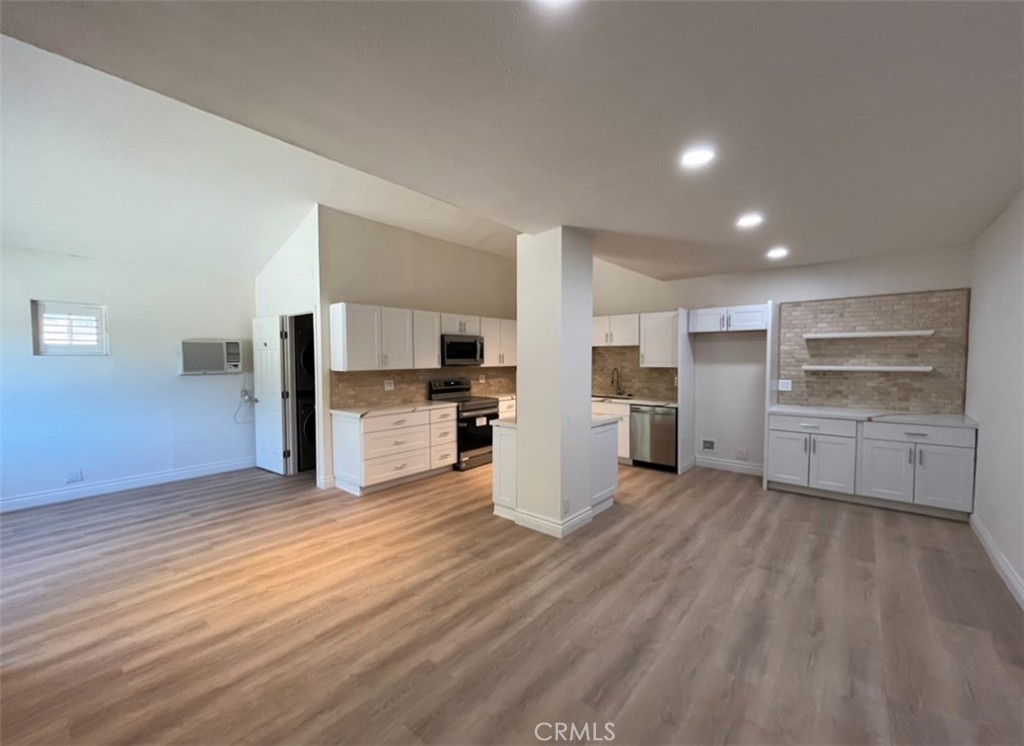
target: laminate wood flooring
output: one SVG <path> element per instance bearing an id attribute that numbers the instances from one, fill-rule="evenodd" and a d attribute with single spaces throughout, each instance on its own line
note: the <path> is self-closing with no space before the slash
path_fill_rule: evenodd
<path id="1" fill-rule="evenodd" d="M 317 489 L 309 477 L 281 478 L 253 469 L 4 515 L 0 529 L 0 727 L 4 744 L 534 744 L 537 723 L 613 724 L 616 744 L 1023 743 L 1024 617 L 966 524 L 762 490 L 757 478 L 703 469 L 677 475 L 623 467 L 617 504 L 562 542 L 491 516 L 490 467 L 445 475 L 363 498 Z"/>

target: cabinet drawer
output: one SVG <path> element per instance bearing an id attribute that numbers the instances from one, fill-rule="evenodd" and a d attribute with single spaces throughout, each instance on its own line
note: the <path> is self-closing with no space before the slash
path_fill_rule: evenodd
<path id="1" fill-rule="evenodd" d="M 454 464 L 457 458 L 457 445 L 453 442 L 451 443 L 432 446 L 430 450 L 430 468 L 437 468 Z"/>
<path id="2" fill-rule="evenodd" d="M 454 421 L 456 420 L 456 408 L 453 406 L 449 407 L 432 409 L 429 412 L 429 420 L 432 424 L 436 423 Z"/>
<path id="3" fill-rule="evenodd" d="M 783 415 L 771 414 L 769 418 L 769 429 L 772 430 L 852 437 L 856 436 L 857 425 L 856 421 L 815 417 L 801 417 L 789 415 Z"/>
<path id="4" fill-rule="evenodd" d="M 362 433 L 370 433 L 385 430 L 427 424 L 430 420 L 430 411 L 422 411 L 388 415 L 367 415 L 362 420 Z"/>
<path id="5" fill-rule="evenodd" d="M 430 427 L 430 442 L 431 446 L 450 443 L 456 441 L 457 431 L 457 422 L 442 422 L 432 423 Z"/>
<path id="6" fill-rule="evenodd" d="M 941 445 L 973 448 L 975 444 L 975 430 L 969 428 L 947 427 L 928 425 L 919 425 L 898 423 L 867 422 L 863 423 L 863 437 L 884 440 L 904 442 L 926 443 Z"/>
<path id="7" fill-rule="evenodd" d="M 363 434 L 363 459 L 368 459 L 425 448 L 429 447 L 430 428 L 426 425 L 417 426 Z"/>
<path id="8" fill-rule="evenodd" d="M 402 454 L 369 459 L 364 462 L 363 469 L 363 485 L 367 486 L 380 483 L 425 471 L 430 468 L 430 452 L 428 448 L 424 448 Z"/>

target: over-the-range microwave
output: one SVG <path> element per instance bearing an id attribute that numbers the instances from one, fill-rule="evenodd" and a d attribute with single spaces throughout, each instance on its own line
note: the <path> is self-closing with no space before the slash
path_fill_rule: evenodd
<path id="1" fill-rule="evenodd" d="M 484 340 L 482 336 L 470 335 L 445 334 L 441 336 L 442 366 L 461 366 L 482 365 L 484 360 Z"/>

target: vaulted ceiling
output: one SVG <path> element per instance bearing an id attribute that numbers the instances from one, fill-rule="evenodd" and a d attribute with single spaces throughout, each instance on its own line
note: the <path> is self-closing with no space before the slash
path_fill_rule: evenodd
<path id="1" fill-rule="evenodd" d="M 806 264 L 881 253 L 967 246 L 1024 185 L 1024 3 L 741 3 L 577 2 L 554 6 L 535 2 L 318 3 L 28 2 L 4 1 L 1 29 L 9 35 L 436 200 L 452 211 L 452 220 L 480 220 L 469 243 L 510 252 L 513 230 L 531 232 L 566 223 L 593 232 L 597 255 L 652 276 L 670 279 L 765 267 L 765 249 L 780 242 L 791 248 L 788 264 Z M 701 139 L 715 142 L 719 157 L 704 171 L 688 174 L 677 166 L 682 147 Z M 767 216 L 759 230 L 741 234 L 733 225 L 739 212 L 757 208 Z M 171 136 L 153 118 L 131 136 L 158 140 Z M 146 178 L 158 182 L 167 164 L 155 162 Z M 242 181 L 270 179 L 276 175 L 271 167 Z"/>

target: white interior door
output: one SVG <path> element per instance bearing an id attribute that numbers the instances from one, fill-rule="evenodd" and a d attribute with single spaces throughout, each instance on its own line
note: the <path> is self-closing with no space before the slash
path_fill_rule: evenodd
<path id="1" fill-rule="evenodd" d="M 256 461 L 257 467 L 282 475 L 286 473 L 285 452 L 285 426 L 282 393 L 285 389 L 281 334 L 283 330 L 283 320 L 280 316 L 253 319 L 254 406 Z"/>

